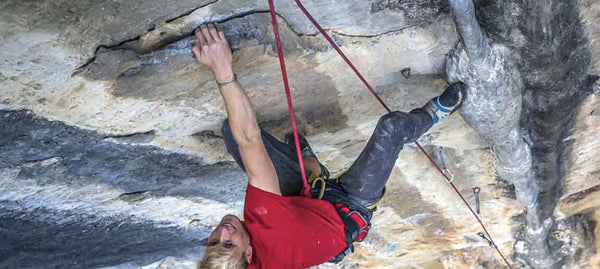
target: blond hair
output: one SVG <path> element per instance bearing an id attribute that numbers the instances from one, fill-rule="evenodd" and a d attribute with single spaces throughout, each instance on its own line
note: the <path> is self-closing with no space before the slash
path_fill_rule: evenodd
<path id="1" fill-rule="evenodd" d="M 212 248 L 207 248 L 206 252 L 202 260 L 198 265 L 197 269 L 245 269 L 248 264 L 244 257 L 245 255 L 238 256 L 234 250 L 234 248 L 226 248 L 220 246 Z"/>

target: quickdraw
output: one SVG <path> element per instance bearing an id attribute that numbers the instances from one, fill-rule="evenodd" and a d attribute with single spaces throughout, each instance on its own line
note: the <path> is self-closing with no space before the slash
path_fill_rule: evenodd
<path id="1" fill-rule="evenodd" d="M 449 182 L 447 183 L 452 183 L 452 182 L 454 178 L 454 174 L 448 169 L 444 169 L 443 172 L 443 173 L 446 177 L 445 176 L 446 180 L 449 176 L 450 178 L 450 179 L 445 181 Z"/>
<path id="2" fill-rule="evenodd" d="M 311 185 L 312 189 L 315 189 L 318 182 L 321 182 L 321 185 L 319 193 L 317 197 L 315 198 L 321 200 L 323 197 L 325 192 L 326 186 L 326 180 L 319 176 L 320 177 L 317 177 L 313 180 Z"/>

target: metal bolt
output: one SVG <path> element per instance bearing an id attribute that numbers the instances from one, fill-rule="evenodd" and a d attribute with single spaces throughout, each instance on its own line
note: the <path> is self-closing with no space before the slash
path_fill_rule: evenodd
<path id="1" fill-rule="evenodd" d="M 480 197 L 479 199 L 480 188 L 478 187 L 474 187 L 473 190 L 475 197 L 475 202 L 476 210 L 477 214 L 480 214 Z"/>

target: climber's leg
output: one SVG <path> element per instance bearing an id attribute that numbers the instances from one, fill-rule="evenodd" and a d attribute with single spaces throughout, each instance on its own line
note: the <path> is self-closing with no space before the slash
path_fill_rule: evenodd
<path id="1" fill-rule="evenodd" d="M 360 199 L 366 206 L 370 206 L 381 198 L 383 190 L 394 166 L 398 155 L 404 144 L 414 142 L 436 122 L 460 108 L 466 96 L 466 85 L 462 83 L 456 83 L 447 88 L 441 96 L 434 98 L 422 108 L 415 109 L 409 113 L 397 112 L 389 113 L 381 117 L 369 141 L 357 159 L 344 175 L 339 180 L 346 192 L 355 198 Z"/>
<path id="2" fill-rule="evenodd" d="M 265 131 L 261 129 L 263 142 L 276 170 L 279 180 L 281 193 L 285 196 L 290 196 L 297 195 L 300 191 L 303 185 L 302 179 L 299 166 L 295 152 L 291 151 L 288 145 L 286 145 Z M 222 127 L 222 135 L 228 151 L 241 168 L 245 172 L 245 168 L 239 151 L 238 145 L 235 141 L 228 122 L 229 121 L 225 120 Z"/>
<path id="3" fill-rule="evenodd" d="M 431 127 L 433 123 L 430 115 L 424 109 L 420 108 L 407 113 L 396 111 L 385 115 L 381 117 L 373 133 L 366 146 L 351 167 L 342 176 L 339 180 L 345 190 L 350 195 L 364 203 L 365 206 L 369 206 L 377 201 L 381 198 L 383 189 L 388 179 L 396 161 L 398 155 L 404 144 L 416 141 L 419 137 Z"/>

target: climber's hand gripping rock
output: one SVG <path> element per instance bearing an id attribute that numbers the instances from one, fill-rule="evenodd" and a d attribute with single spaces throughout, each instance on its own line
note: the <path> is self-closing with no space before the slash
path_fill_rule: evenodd
<path id="1" fill-rule="evenodd" d="M 198 41 L 193 45 L 192 50 L 196 59 L 210 70 L 214 75 L 218 83 L 226 83 L 234 80 L 234 74 L 232 64 L 232 54 L 227 39 L 226 39 L 223 31 L 215 24 L 210 24 L 206 25 L 203 25 L 195 31 L 195 35 Z"/>

